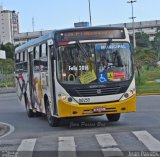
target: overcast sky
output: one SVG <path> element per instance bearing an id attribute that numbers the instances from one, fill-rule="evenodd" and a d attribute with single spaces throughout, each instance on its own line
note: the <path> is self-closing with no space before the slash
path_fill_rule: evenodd
<path id="1" fill-rule="evenodd" d="M 28 32 L 33 31 L 32 20 L 34 17 L 34 31 L 45 30 L 50 30 L 55 29 L 68 28 L 73 27 L 75 22 L 89 21 L 89 13 L 88 0 L 0 0 L 0 4 L 6 9 L 10 10 L 14 10 L 19 13 L 20 32 Z M 131 22 L 131 19 L 128 18 L 131 17 L 131 4 L 127 4 L 127 0 L 90 0 L 91 4 L 92 22 L 92 26 L 99 25 L 111 24 Z M 138 0 L 134 5 L 134 16 L 136 16 L 135 22 L 136 21 L 160 20 L 160 0 Z"/>

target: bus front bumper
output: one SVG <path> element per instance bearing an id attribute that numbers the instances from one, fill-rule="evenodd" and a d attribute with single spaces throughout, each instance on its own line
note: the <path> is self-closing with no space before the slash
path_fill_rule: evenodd
<path id="1" fill-rule="evenodd" d="M 106 114 L 124 113 L 131 112 L 135 112 L 136 110 L 136 95 L 133 95 L 132 97 L 123 101 L 115 102 L 104 103 L 96 104 L 84 104 L 76 105 L 66 102 L 65 102 L 61 100 L 58 101 L 58 116 L 59 118 L 66 117 L 71 117 L 86 116 L 90 116 Z M 106 109 L 101 111 L 95 112 L 95 108 L 100 108 Z"/>

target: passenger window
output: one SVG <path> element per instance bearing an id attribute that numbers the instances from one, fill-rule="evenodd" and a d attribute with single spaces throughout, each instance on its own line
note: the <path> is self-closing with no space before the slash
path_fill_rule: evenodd
<path id="1" fill-rule="evenodd" d="M 42 44 L 42 57 L 46 57 L 47 55 L 47 48 L 46 44 Z"/>
<path id="2" fill-rule="evenodd" d="M 39 47 L 38 45 L 35 49 L 36 54 L 35 58 L 38 59 L 39 59 L 40 55 Z"/>

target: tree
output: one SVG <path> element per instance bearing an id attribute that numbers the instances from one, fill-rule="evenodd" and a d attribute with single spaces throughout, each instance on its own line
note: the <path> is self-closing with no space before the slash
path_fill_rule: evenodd
<path id="1" fill-rule="evenodd" d="M 151 42 L 149 40 L 149 35 L 143 32 L 136 32 L 135 35 L 136 41 L 136 45 L 140 47 L 147 48 L 151 47 Z"/>
<path id="2" fill-rule="evenodd" d="M 138 48 L 137 47 L 136 52 L 134 55 L 135 66 L 138 74 L 138 80 L 140 83 L 141 79 L 141 68 L 143 65 L 147 65 L 147 69 L 149 70 L 150 66 L 156 66 L 157 60 L 157 52 L 155 50 L 147 48 L 143 49 L 145 48 Z"/>
<path id="3" fill-rule="evenodd" d="M 0 46 L 2 51 L 3 49 L 6 53 L 6 58 L 10 58 L 13 59 L 14 58 L 14 54 L 15 48 L 13 44 L 9 43 L 5 44 L 1 44 Z"/>
<path id="4" fill-rule="evenodd" d="M 153 43 L 153 47 L 157 52 L 158 57 L 157 57 L 159 61 L 160 59 L 160 32 L 157 32 L 154 39 Z"/>

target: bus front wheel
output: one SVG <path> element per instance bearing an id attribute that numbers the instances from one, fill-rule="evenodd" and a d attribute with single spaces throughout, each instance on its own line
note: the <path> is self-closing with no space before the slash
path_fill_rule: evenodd
<path id="1" fill-rule="evenodd" d="M 48 100 L 45 101 L 45 106 L 46 112 L 47 120 L 50 126 L 54 127 L 59 125 L 59 121 L 61 121 L 57 118 L 52 116 L 50 106 Z"/>
<path id="2" fill-rule="evenodd" d="M 115 113 L 117 114 L 108 114 L 106 115 L 108 119 L 108 121 L 112 122 L 117 121 L 120 119 L 120 113 Z"/>

